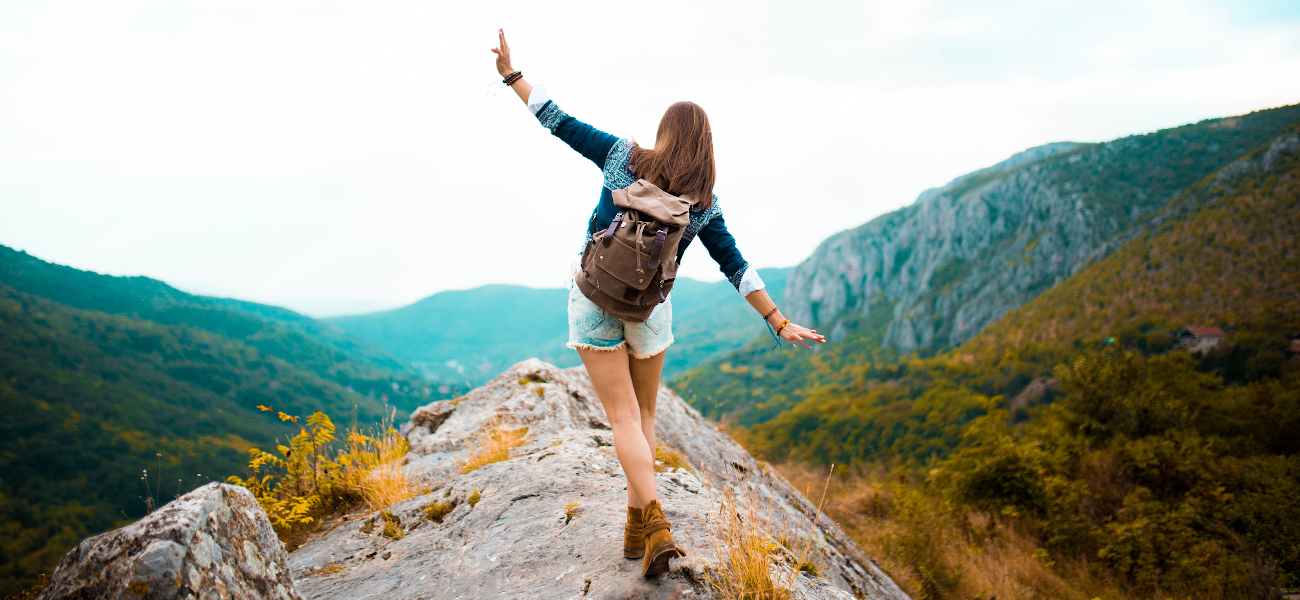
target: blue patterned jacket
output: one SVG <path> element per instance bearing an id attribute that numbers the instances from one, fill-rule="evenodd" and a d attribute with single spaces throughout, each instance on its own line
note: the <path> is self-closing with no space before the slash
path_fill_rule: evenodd
<path id="1" fill-rule="evenodd" d="M 557 137 L 603 170 L 603 184 L 599 200 L 588 223 L 588 236 L 609 226 L 619 210 L 613 202 L 611 191 L 628 187 L 636 182 L 636 177 L 629 171 L 628 162 L 635 143 L 631 139 L 621 138 L 597 129 L 565 113 L 554 101 L 547 99 L 535 113 L 538 120 Z M 712 206 L 707 210 L 690 209 L 690 221 L 679 243 L 677 258 L 679 265 L 688 245 L 698 237 L 730 283 L 744 296 L 765 286 L 754 270 L 750 268 L 737 247 L 735 240 L 727 229 L 716 194 Z"/>

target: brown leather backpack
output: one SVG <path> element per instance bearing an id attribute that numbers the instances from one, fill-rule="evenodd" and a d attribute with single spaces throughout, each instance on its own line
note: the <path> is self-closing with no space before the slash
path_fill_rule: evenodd
<path id="1" fill-rule="evenodd" d="M 582 255 L 582 270 L 575 279 L 579 290 L 596 305 L 619 318 L 643 323 L 656 306 L 666 299 L 673 285 L 677 268 L 677 250 L 683 232 L 689 221 L 690 200 L 667 193 L 650 182 L 643 179 L 624 189 L 612 191 L 614 204 L 622 209 L 606 230 L 597 232 L 590 237 Z"/>

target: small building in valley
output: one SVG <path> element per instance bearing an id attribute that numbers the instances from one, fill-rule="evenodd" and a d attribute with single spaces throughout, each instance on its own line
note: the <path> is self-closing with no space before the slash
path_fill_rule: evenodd
<path id="1" fill-rule="evenodd" d="M 1179 332 L 1177 337 L 1184 348 L 1189 352 L 1207 352 L 1217 347 L 1224 341 L 1226 334 L 1220 327 L 1209 327 L 1189 326 Z"/>

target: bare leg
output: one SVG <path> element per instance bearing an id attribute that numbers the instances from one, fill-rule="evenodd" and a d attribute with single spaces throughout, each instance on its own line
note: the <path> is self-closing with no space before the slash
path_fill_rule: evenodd
<path id="1" fill-rule="evenodd" d="M 655 417 L 657 394 L 659 387 L 662 367 L 666 351 L 645 359 L 630 358 L 630 374 L 639 410 L 641 429 L 652 456 L 652 471 L 654 452 L 657 446 L 655 431 Z M 643 506 L 650 500 L 637 497 L 630 485 L 628 491 L 629 506 Z"/>
<path id="2" fill-rule="evenodd" d="M 586 367 L 594 388 L 601 401 L 613 431 L 616 453 L 628 480 L 629 502 L 635 499 L 640 503 L 628 505 L 638 508 L 657 498 L 654 475 L 653 450 L 647 443 L 642 427 L 640 412 L 630 370 L 630 357 L 625 349 L 613 351 L 599 351 L 579 349 L 578 353 Z"/>

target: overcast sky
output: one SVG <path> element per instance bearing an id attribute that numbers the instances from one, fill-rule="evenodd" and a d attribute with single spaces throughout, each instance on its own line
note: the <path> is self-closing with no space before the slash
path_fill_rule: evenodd
<path id="1" fill-rule="evenodd" d="M 576 118 L 649 145 L 663 109 L 674 100 L 692 99 L 706 108 L 714 125 L 721 206 L 747 260 L 759 267 L 796 265 L 829 235 L 910 203 L 920 192 L 1031 146 L 1060 140 L 1097 141 L 1300 101 L 1300 2 L 1041 2 L 655 2 L 205 1 L 165 2 L 10 0 L 0 4 L 0 243 L 51 261 L 111 274 L 145 274 L 191 291 L 279 304 L 320 316 L 405 304 L 438 291 L 498 283 L 561 287 L 600 189 L 599 170 L 542 129 L 511 91 L 499 87 L 490 50 L 498 27 L 505 27 L 519 68 Z M 683 263 L 682 276 L 718 280 L 717 267 L 695 243 Z"/>

